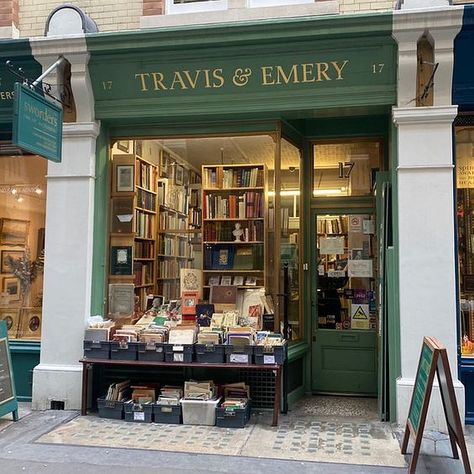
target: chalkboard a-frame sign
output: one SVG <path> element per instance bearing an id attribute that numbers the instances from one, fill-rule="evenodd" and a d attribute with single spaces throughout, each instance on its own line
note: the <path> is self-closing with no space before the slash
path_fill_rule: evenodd
<path id="1" fill-rule="evenodd" d="M 454 390 L 446 348 L 436 339 L 429 337 L 424 337 L 406 426 L 401 448 L 401 453 L 406 454 L 411 433 L 414 438 L 414 445 L 412 457 L 408 471 L 411 474 L 415 472 L 423 434 L 435 373 L 437 377 L 453 455 L 454 459 L 459 459 L 457 446 L 459 446 L 466 474 L 472 474 Z"/>
<path id="2" fill-rule="evenodd" d="M 13 421 L 18 421 L 18 404 L 15 391 L 11 360 L 8 342 L 8 335 L 6 323 L 4 321 L 0 321 L 0 416 L 3 416 L 11 412 L 13 417 Z"/>

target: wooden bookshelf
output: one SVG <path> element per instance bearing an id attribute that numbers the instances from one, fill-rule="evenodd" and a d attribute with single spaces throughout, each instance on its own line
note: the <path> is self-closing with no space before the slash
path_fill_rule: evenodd
<path id="1" fill-rule="evenodd" d="M 239 288 L 262 288 L 265 284 L 265 265 L 266 205 L 265 201 L 266 169 L 264 164 L 234 164 L 232 165 L 203 165 L 202 170 L 203 187 L 202 192 L 202 244 L 204 289 L 208 291 L 212 283 L 219 279 L 231 280 Z"/>

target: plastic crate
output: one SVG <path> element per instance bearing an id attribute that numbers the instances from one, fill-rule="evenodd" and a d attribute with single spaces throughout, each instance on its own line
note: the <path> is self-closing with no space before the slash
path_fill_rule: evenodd
<path id="1" fill-rule="evenodd" d="M 250 345 L 241 346 L 229 345 L 225 345 L 226 361 L 228 363 L 234 363 L 247 364 L 249 365 L 253 363 L 253 354 L 254 346 Z"/>
<path id="2" fill-rule="evenodd" d="M 201 363 L 225 363 L 225 346 L 218 344 L 195 344 L 196 362 Z"/>
<path id="3" fill-rule="evenodd" d="M 110 359 L 110 341 L 93 341 L 83 340 L 84 356 L 85 358 L 94 359 Z"/>
<path id="4" fill-rule="evenodd" d="M 153 409 L 154 421 L 157 423 L 178 424 L 182 424 L 182 412 L 181 405 L 168 405 L 154 404 Z"/>
<path id="5" fill-rule="evenodd" d="M 189 363 L 193 361 L 194 348 L 194 344 L 185 344 L 181 345 L 171 344 L 164 344 L 165 350 L 165 362 L 180 362 Z"/>
<path id="6" fill-rule="evenodd" d="M 225 408 L 220 406 L 216 407 L 216 426 L 226 428 L 244 428 L 250 419 L 250 403 L 246 403 L 248 404 L 243 408 L 238 408 L 231 410 Z"/>
<path id="7" fill-rule="evenodd" d="M 106 400 L 105 397 L 97 398 L 97 403 L 98 407 L 99 417 L 103 418 L 116 419 L 120 420 L 124 418 L 124 401 L 118 401 Z"/>
<path id="8" fill-rule="evenodd" d="M 254 360 L 255 364 L 259 365 L 272 364 L 283 364 L 286 358 L 286 344 L 279 346 L 270 346 L 256 345 L 254 348 Z"/>
<path id="9" fill-rule="evenodd" d="M 164 360 L 164 345 L 161 343 L 138 343 L 138 360 L 142 361 L 146 361 L 163 362 Z"/>
<path id="10" fill-rule="evenodd" d="M 181 399 L 183 422 L 183 424 L 196 425 L 201 425 L 214 426 L 216 422 L 216 408 L 220 401 L 220 398 L 216 399 L 206 400 Z"/>
<path id="11" fill-rule="evenodd" d="M 125 421 L 129 422 L 148 423 L 152 423 L 153 411 L 153 404 L 151 403 L 137 404 L 132 401 L 124 402 L 124 409 Z"/>
<path id="12" fill-rule="evenodd" d="M 137 360 L 137 355 L 138 343 L 136 342 L 110 341 L 110 358 L 116 360 Z"/>

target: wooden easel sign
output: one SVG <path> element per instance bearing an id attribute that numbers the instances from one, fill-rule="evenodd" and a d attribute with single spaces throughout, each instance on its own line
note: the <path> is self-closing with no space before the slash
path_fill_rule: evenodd
<path id="1" fill-rule="evenodd" d="M 446 348 L 436 339 L 429 337 L 424 337 L 407 421 L 401 449 L 401 454 L 406 454 L 411 433 L 414 439 L 414 448 L 408 472 L 415 473 L 429 405 L 435 373 L 438 380 L 453 456 L 455 460 L 459 458 L 457 447 L 460 449 L 465 473 L 472 474 L 454 390 Z"/>
<path id="2" fill-rule="evenodd" d="M 8 342 L 8 333 L 6 324 L 4 321 L 0 321 L 0 417 L 12 412 L 13 421 L 18 421 L 18 404 L 16 396 L 12 370 L 12 366 Z"/>

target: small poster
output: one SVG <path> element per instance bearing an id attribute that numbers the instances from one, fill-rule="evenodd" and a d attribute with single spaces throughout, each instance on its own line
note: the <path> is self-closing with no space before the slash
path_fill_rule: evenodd
<path id="1" fill-rule="evenodd" d="M 363 221 L 363 233 L 366 234 L 374 234 L 375 228 L 375 220 L 365 219 Z"/>
<path id="2" fill-rule="evenodd" d="M 344 254 L 344 245 L 345 237 L 320 237 L 320 254 L 329 254 L 334 255 L 332 254 L 340 255 Z"/>
<path id="3" fill-rule="evenodd" d="M 357 304 L 351 303 L 351 329 L 369 329 L 370 325 L 369 308 L 369 304 Z"/>
<path id="4" fill-rule="evenodd" d="M 348 276 L 350 277 L 373 278 L 373 260 L 349 260 L 348 265 Z"/>
<path id="5" fill-rule="evenodd" d="M 353 215 L 349 217 L 349 232 L 353 233 L 362 232 L 362 216 Z"/>

